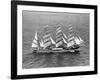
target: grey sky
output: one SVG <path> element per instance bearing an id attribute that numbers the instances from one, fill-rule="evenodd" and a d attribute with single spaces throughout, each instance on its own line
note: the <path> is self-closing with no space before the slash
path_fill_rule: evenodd
<path id="1" fill-rule="evenodd" d="M 69 27 L 67 26 L 72 25 L 74 29 L 75 28 L 83 28 L 87 30 L 89 30 L 89 14 L 84 13 L 86 14 L 84 14 L 80 13 L 82 14 L 76 13 L 70 13 L 56 12 L 47 12 L 33 11 L 29 11 L 23 10 L 22 13 L 22 20 L 23 30 L 23 34 L 24 38 L 28 38 L 27 39 L 30 37 L 34 36 L 34 34 L 36 31 L 40 32 L 44 26 L 49 25 L 51 28 L 57 26 L 58 24 L 63 25 L 63 29 L 66 30 L 66 27 Z"/>

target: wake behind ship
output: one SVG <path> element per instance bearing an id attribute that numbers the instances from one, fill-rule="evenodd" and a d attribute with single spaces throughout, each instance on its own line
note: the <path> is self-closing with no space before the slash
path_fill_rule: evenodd
<path id="1" fill-rule="evenodd" d="M 84 41 L 80 36 L 76 35 L 74 31 L 73 32 L 73 27 L 71 26 L 72 27 L 68 27 L 68 35 L 66 35 L 63 31 L 61 26 L 57 26 L 56 28 L 55 35 L 56 35 L 54 40 L 53 37 L 50 35 L 52 35 L 52 31 L 49 29 L 48 25 L 44 27 L 43 31 L 44 33 L 41 39 L 40 40 L 38 32 L 35 33 L 35 36 L 33 40 L 32 45 L 33 53 L 59 53 L 74 52 L 79 52 L 79 51 L 82 45 L 83 46 L 84 45 Z"/>

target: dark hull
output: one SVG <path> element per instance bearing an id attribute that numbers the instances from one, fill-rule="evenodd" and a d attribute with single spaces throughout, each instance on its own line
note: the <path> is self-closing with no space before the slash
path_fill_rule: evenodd
<path id="1" fill-rule="evenodd" d="M 79 49 L 81 47 L 78 45 L 74 45 L 74 46 L 67 48 L 70 50 Z"/>
<path id="2" fill-rule="evenodd" d="M 32 52 L 35 53 L 44 53 L 42 54 L 49 53 L 70 53 L 79 52 L 79 50 L 78 49 L 75 49 L 71 50 L 37 50 L 36 52 L 36 50 Z"/>

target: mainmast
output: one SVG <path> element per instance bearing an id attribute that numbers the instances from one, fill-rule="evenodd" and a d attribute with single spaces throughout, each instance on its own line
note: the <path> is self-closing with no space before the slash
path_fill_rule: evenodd
<path id="1" fill-rule="evenodd" d="M 63 32 L 60 26 L 58 26 L 56 30 L 56 47 L 60 47 L 61 45 L 63 48 L 65 43 L 67 46 L 67 40 L 66 42 L 67 37 Z"/>

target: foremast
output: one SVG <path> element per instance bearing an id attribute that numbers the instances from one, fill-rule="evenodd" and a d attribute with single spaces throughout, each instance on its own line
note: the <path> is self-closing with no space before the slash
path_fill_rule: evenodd
<path id="1" fill-rule="evenodd" d="M 55 42 L 51 36 L 51 32 L 48 26 L 48 24 L 44 29 L 43 31 L 44 33 L 43 37 L 44 49 L 51 49 L 52 46 L 55 46 Z"/>

